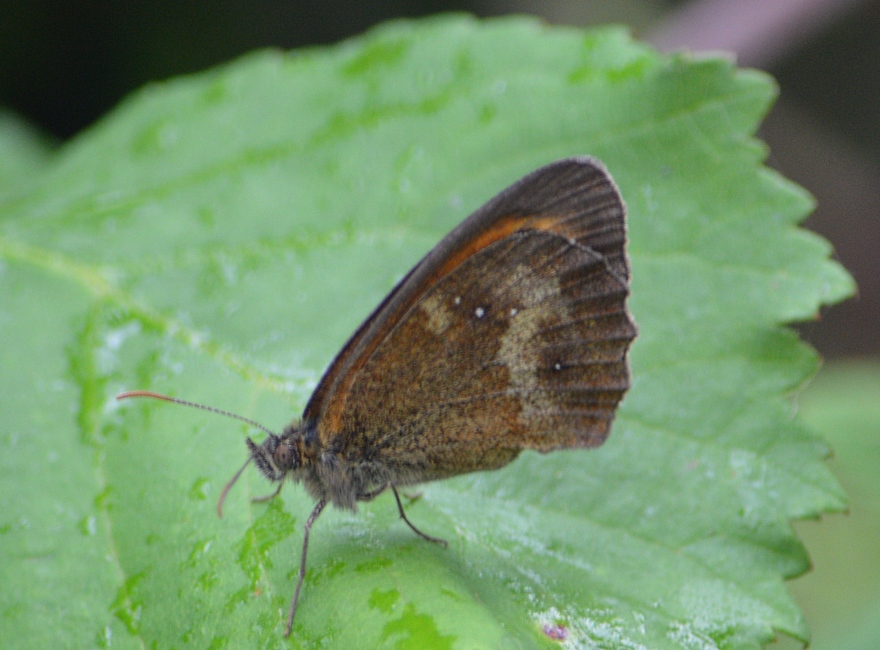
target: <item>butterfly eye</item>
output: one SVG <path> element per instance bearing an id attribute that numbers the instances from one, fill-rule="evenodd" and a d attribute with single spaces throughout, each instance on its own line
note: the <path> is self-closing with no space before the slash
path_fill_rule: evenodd
<path id="1" fill-rule="evenodd" d="M 286 442 L 282 442 L 275 450 L 273 456 L 275 467 L 280 471 L 285 472 L 292 469 L 292 456 L 290 448 Z"/>

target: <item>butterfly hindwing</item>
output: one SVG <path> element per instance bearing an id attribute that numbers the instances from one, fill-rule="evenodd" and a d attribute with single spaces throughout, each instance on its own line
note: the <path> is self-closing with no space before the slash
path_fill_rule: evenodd
<path id="1" fill-rule="evenodd" d="M 588 158 L 562 160 L 527 176 L 484 206 L 441 241 L 407 276 L 353 336 L 327 372 L 306 411 L 306 418 L 316 418 L 319 439 L 347 462 L 377 463 L 387 468 L 396 483 L 406 483 L 408 474 L 425 480 L 502 466 L 524 448 L 541 450 L 598 445 L 605 439 L 616 407 L 630 383 L 626 352 L 636 330 L 627 312 L 628 268 L 624 251 L 625 237 L 624 206 L 614 185 L 602 167 Z"/>

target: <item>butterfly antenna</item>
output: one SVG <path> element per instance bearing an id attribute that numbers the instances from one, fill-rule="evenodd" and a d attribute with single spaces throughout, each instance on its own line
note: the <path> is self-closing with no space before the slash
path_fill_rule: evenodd
<path id="1" fill-rule="evenodd" d="M 259 423 L 253 420 L 237 414 L 213 407 L 149 391 L 136 390 L 121 393 L 116 396 L 117 400 L 140 397 L 157 399 L 207 411 L 221 415 L 244 422 L 259 429 L 272 436 L 276 435 L 275 433 Z M 218 516 L 222 518 L 222 510 L 227 494 L 251 461 L 251 456 L 224 487 L 219 498 L 217 508 Z"/>
<path id="2" fill-rule="evenodd" d="M 275 433 L 259 423 L 253 420 L 237 414 L 213 407 L 180 399 L 149 391 L 130 391 L 121 393 L 116 396 L 116 400 L 138 397 L 152 398 L 200 409 L 218 414 L 244 422 L 258 428 L 266 433 L 270 435 L 276 435 Z"/>

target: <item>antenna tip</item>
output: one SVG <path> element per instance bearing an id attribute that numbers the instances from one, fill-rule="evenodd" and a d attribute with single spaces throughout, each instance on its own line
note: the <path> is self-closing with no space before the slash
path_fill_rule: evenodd
<path id="1" fill-rule="evenodd" d="M 175 399 L 168 396 L 150 391 L 140 390 L 136 390 L 132 391 L 125 391 L 116 395 L 116 399 L 119 400 L 137 397 L 144 397 L 158 399 L 168 401 L 176 401 Z"/>

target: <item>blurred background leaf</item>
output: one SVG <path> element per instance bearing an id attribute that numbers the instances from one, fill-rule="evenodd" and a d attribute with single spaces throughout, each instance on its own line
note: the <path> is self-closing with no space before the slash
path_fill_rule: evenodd
<path id="1" fill-rule="evenodd" d="M 831 363 L 798 399 L 803 418 L 824 435 L 836 452 L 830 463 L 835 474 L 840 477 L 849 496 L 850 506 L 846 515 L 835 515 L 818 522 L 799 522 L 795 528 L 810 550 L 814 568 L 810 573 L 790 584 L 810 623 L 813 638 L 812 649 L 867 650 L 880 647 L 880 543 L 880 475 L 877 470 L 880 465 L 880 363 L 867 361 Z M 795 648 L 800 646 L 790 641 L 779 644 L 778 648 Z"/>

